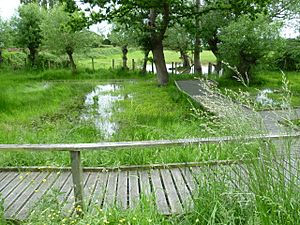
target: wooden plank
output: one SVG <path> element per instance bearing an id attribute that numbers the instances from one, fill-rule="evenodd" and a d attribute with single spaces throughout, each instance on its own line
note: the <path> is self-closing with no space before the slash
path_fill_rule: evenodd
<path id="1" fill-rule="evenodd" d="M 75 208 L 76 210 L 77 208 L 76 213 L 81 214 L 82 214 L 82 209 L 80 204 L 80 209 L 75 207 L 79 207 L 78 206 L 75 201 L 76 198 L 74 194 L 74 189 L 73 185 L 75 185 L 72 183 L 67 195 L 66 196 L 65 201 L 64 199 L 63 205 L 62 212 L 66 213 L 65 214 L 70 216 L 73 212 Z M 83 176 L 83 186 L 86 185 L 88 179 L 90 175 L 90 173 L 84 173 Z"/>
<path id="2" fill-rule="evenodd" d="M 189 189 L 188 188 L 187 184 L 182 176 L 181 171 L 178 169 L 172 169 L 170 170 L 175 182 L 179 196 L 183 205 L 186 210 L 185 211 L 189 210 L 189 209 L 193 208 L 193 200 Z"/>
<path id="3" fill-rule="evenodd" d="M 196 192 L 197 188 L 196 190 L 196 185 L 197 185 L 193 177 L 189 168 L 182 168 L 180 169 L 183 177 L 192 195 Z"/>
<path id="4" fill-rule="evenodd" d="M 130 148 L 141 148 L 150 147 L 183 145 L 200 144 L 217 144 L 221 142 L 247 141 L 249 141 L 268 139 L 296 138 L 300 138 L 300 132 L 296 133 L 290 134 L 277 134 L 257 135 L 242 137 L 234 136 L 199 138 L 186 139 L 168 140 L 139 141 L 131 142 L 110 142 L 94 143 L 72 144 L 0 144 L 0 151 L 5 151 L 9 150 L 11 151 L 16 150 L 39 151 L 86 151 L 93 150 L 98 151 L 119 149 Z"/>
<path id="5" fill-rule="evenodd" d="M 20 173 L 16 176 L 14 176 L 14 178 L 10 180 L 10 182 L 6 185 L 5 190 L 4 188 L 1 192 L 3 200 L 4 199 L 9 196 L 12 192 L 14 192 L 17 187 L 21 184 L 23 180 L 27 178 L 27 176 L 32 175 L 32 173 Z"/>
<path id="6" fill-rule="evenodd" d="M 180 200 L 174 183 L 170 172 L 168 169 L 166 169 L 159 171 L 161 172 L 162 180 L 164 184 L 165 190 L 171 210 L 171 214 L 181 214 L 183 211 L 183 209 L 181 205 L 181 201 Z"/>
<path id="7" fill-rule="evenodd" d="M 90 205 L 93 194 L 95 190 L 98 177 L 99 173 L 93 172 L 91 172 L 89 177 L 84 187 L 85 204 L 88 206 Z"/>
<path id="8" fill-rule="evenodd" d="M 128 199 L 129 197 L 127 191 L 128 193 L 128 173 L 127 171 L 123 171 L 118 173 L 118 180 L 117 197 L 117 206 L 122 209 L 127 209 L 128 207 Z"/>
<path id="9" fill-rule="evenodd" d="M 7 172 L 0 172 L 0 184 L 1 182 L 9 173 Z"/>
<path id="10" fill-rule="evenodd" d="M 109 174 L 108 182 L 107 184 L 106 191 L 103 204 L 103 209 L 106 209 L 115 205 L 116 194 L 117 186 L 118 173 L 116 172 L 112 172 L 110 173 Z"/>
<path id="11" fill-rule="evenodd" d="M 59 175 L 57 173 L 53 172 L 51 173 L 50 173 L 48 177 L 43 180 L 42 183 L 38 188 L 38 192 L 34 192 L 30 198 L 22 207 L 16 215 L 15 217 L 19 220 L 23 220 L 27 218 L 28 213 L 32 208 L 44 195 L 51 187 Z"/>
<path id="12" fill-rule="evenodd" d="M 141 195 L 150 196 L 151 194 L 151 186 L 150 182 L 149 171 L 147 170 L 141 170 L 143 171 L 139 171 L 141 193 Z"/>
<path id="13" fill-rule="evenodd" d="M 22 192 L 21 190 L 20 193 L 20 194 L 13 199 L 11 199 L 10 202 L 7 198 L 4 204 L 4 205 L 6 209 L 5 212 L 6 217 L 9 218 L 13 218 L 18 211 L 29 201 L 31 201 L 30 197 L 36 192 L 37 192 L 39 187 L 43 181 L 49 174 L 46 172 L 40 172 L 42 173 L 38 173 L 38 175 L 35 179 L 34 182 L 30 182 L 27 187 L 24 187 Z"/>
<path id="14" fill-rule="evenodd" d="M 71 173 L 69 172 L 57 172 L 55 173 L 59 176 L 58 177 L 56 180 L 46 193 L 46 194 L 51 191 L 55 191 L 62 192 L 62 189 L 66 182 L 70 180 L 71 178 Z"/>
<path id="15" fill-rule="evenodd" d="M 34 185 L 36 179 L 39 177 L 40 173 L 30 173 L 28 176 L 21 180 L 23 181 L 8 195 L 5 198 L 3 205 L 6 211 L 9 206 L 14 202 L 15 202 L 18 197 L 22 195 L 22 193 L 26 191 L 27 189 L 31 187 L 31 185 Z"/>
<path id="16" fill-rule="evenodd" d="M 129 171 L 128 178 L 129 176 L 129 207 L 131 208 L 135 208 L 139 202 L 140 198 L 138 197 L 140 196 L 139 191 L 139 179 L 137 171 Z"/>
<path id="17" fill-rule="evenodd" d="M 70 152 L 72 169 L 71 172 L 72 172 L 73 188 L 74 195 L 75 199 L 75 208 L 80 210 L 75 211 L 79 214 L 80 214 L 86 209 L 84 209 L 83 182 L 83 170 L 81 164 L 81 155 L 80 151 L 76 152 Z"/>
<path id="18" fill-rule="evenodd" d="M 10 173 L 1 181 L 0 186 L 0 192 L 1 192 L 5 189 L 8 184 L 12 182 L 12 180 L 13 180 L 20 174 L 16 172 L 11 172 L 13 173 Z"/>
<path id="19" fill-rule="evenodd" d="M 96 209 L 101 209 L 104 201 L 104 198 L 109 175 L 107 172 L 102 172 L 98 174 L 98 176 L 94 193 L 93 194 L 90 205 L 91 205 L 91 209 L 92 213 L 94 213 Z"/>
<path id="20" fill-rule="evenodd" d="M 151 180 L 153 186 L 153 190 L 154 190 L 156 204 L 159 212 L 165 215 L 169 215 L 170 213 L 170 209 L 165 195 L 163 186 L 161 180 L 159 170 L 154 170 L 150 172 Z"/>

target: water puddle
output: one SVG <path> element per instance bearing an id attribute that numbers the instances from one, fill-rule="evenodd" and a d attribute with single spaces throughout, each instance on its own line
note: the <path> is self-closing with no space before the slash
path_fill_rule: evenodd
<path id="1" fill-rule="evenodd" d="M 263 106 L 273 106 L 275 104 L 274 100 L 268 97 L 268 93 L 269 94 L 275 93 L 270 89 L 266 89 L 259 91 L 256 97 L 256 102 L 262 105 Z"/>
<path id="2" fill-rule="evenodd" d="M 104 85 L 100 85 L 96 86 L 94 90 L 90 93 L 86 95 L 86 97 L 84 105 L 86 110 L 84 114 L 82 114 L 81 119 L 85 121 L 91 121 L 95 126 L 101 133 L 105 139 L 109 139 L 114 134 L 115 134 L 118 129 L 118 124 L 112 121 L 112 116 L 115 105 L 116 102 L 124 100 L 128 98 L 133 98 L 129 95 L 114 95 L 113 93 L 120 90 L 121 86 L 116 84 L 106 84 Z"/>
<path id="3" fill-rule="evenodd" d="M 209 68 L 207 64 L 203 64 L 202 67 L 202 73 L 207 75 L 209 71 L 208 72 Z M 181 72 L 188 73 L 194 73 L 194 66 L 192 66 L 189 72 L 187 69 L 185 72 L 183 68 L 180 73 L 177 69 L 176 74 L 180 74 Z M 172 64 L 166 64 L 167 69 L 171 74 L 172 70 Z M 152 65 L 148 64 L 147 65 L 146 69 L 148 72 L 152 72 Z M 213 74 L 215 71 L 215 69 L 213 65 L 211 73 L 212 72 Z M 155 64 L 153 68 L 154 72 L 155 73 L 156 73 L 156 69 Z M 182 64 L 177 64 L 177 67 L 182 67 Z"/>

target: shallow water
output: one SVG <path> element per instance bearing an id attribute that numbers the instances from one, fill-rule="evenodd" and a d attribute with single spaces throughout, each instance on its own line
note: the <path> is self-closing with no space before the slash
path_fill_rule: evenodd
<path id="1" fill-rule="evenodd" d="M 203 74 L 208 74 L 208 66 L 207 64 L 203 64 L 202 66 L 202 70 Z M 172 70 L 172 64 L 166 64 L 167 69 L 171 74 Z M 152 72 L 152 66 L 151 64 L 147 64 L 147 70 L 148 72 Z M 194 67 L 195 66 L 191 67 L 190 73 L 194 73 Z M 212 68 L 212 72 L 216 71 L 215 70 L 214 65 Z M 181 67 L 182 66 L 181 64 L 177 64 L 177 67 Z M 154 73 L 156 73 L 156 69 L 154 64 Z M 176 73 L 177 74 L 179 74 L 178 70 Z"/>
<path id="2" fill-rule="evenodd" d="M 84 105 L 86 110 L 84 114 L 82 114 L 81 119 L 85 121 L 91 121 L 95 126 L 101 133 L 105 139 L 109 139 L 114 134 L 115 134 L 118 129 L 118 124 L 111 119 L 115 106 L 114 106 L 116 102 L 121 101 L 127 98 L 131 98 L 133 96 L 115 95 L 113 93 L 120 90 L 121 86 L 117 84 L 106 84 L 104 85 L 100 85 L 96 86 L 94 90 L 90 93 L 86 95 L 85 101 Z"/>

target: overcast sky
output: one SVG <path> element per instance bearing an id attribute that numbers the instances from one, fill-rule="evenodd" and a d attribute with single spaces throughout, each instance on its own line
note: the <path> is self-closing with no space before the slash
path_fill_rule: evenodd
<path id="1" fill-rule="evenodd" d="M 20 0 L 0 0 L 0 14 L 1 18 L 5 19 L 9 19 L 10 17 L 14 15 L 20 3 Z M 102 33 L 106 35 L 110 30 L 111 28 L 111 26 L 104 22 L 100 24 L 91 26 L 90 29 L 91 30 L 98 33 Z M 285 28 L 284 28 L 282 32 L 282 36 L 290 38 L 290 37 L 294 37 L 298 35 L 297 34 L 294 30 L 293 28 L 287 27 Z"/>

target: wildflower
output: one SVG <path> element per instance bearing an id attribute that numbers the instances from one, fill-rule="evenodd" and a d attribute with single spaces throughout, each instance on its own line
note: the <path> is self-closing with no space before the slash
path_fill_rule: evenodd
<path id="1" fill-rule="evenodd" d="M 44 179 L 43 179 L 42 183 L 43 181 L 44 183 L 48 180 Z"/>
<path id="2" fill-rule="evenodd" d="M 194 221 L 197 223 L 199 223 L 199 219 L 198 218 Z"/>
<path id="3" fill-rule="evenodd" d="M 136 217 L 131 218 L 134 220 L 136 220 Z"/>
<path id="4" fill-rule="evenodd" d="M 152 221 L 152 219 L 148 219 L 148 222 L 151 223 Z"/>

